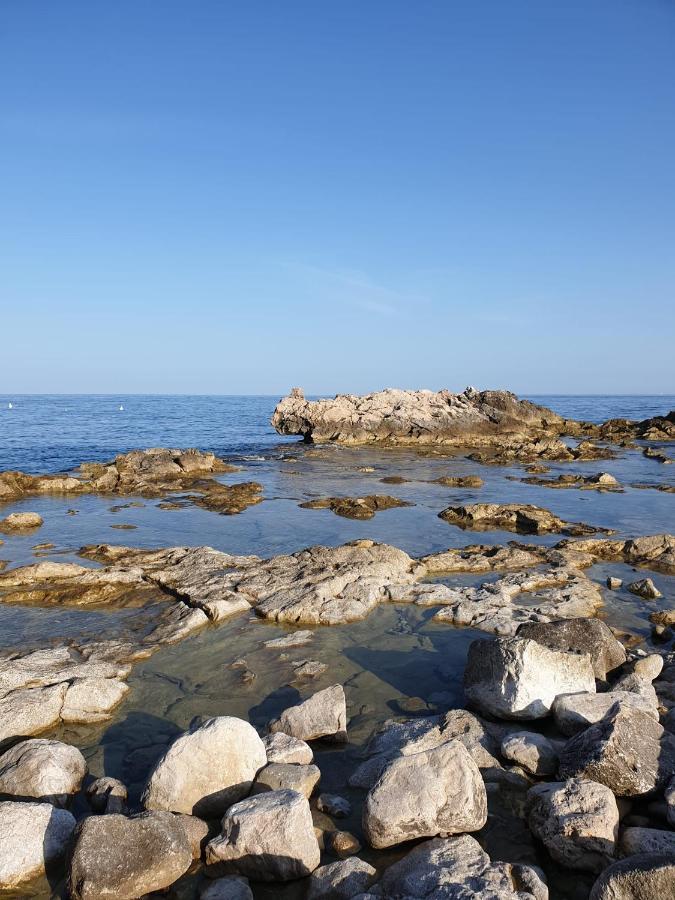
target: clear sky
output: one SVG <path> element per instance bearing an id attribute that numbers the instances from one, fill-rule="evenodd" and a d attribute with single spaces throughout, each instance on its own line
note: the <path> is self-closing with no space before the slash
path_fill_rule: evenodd
<path id="1" fill-rule="evenodd" d="M 116 0 L 2 0 L 0 10 L 0 391 L 24 392 L 283 393 L 295 383 L 314 393 L 398 387 L 507 387 L 519 392 L 675 392 L 675 2 L 671 0 Z"/>

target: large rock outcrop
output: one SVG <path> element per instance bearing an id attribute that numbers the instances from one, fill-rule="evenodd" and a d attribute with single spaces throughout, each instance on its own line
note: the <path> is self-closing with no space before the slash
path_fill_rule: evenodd
<path id="1" fill-rule="evenodd" d="M 505 435 L 535 435 L 539 433 L 559 434 L 564 421 L 551 410 L 517 398 L 514 394 L 506 391 L 478 391 L 471 387 L 460 393 L 389 389 L 364 396 L 338 395 L 333 399 L 308 401 L 298 388 L 276 405 L 271 424 L 281 434 L 302 436 L 306 440 L 318 443 L 332 441 L 348 444 L 382 443 L 407 444 L 489 445 Z"/>

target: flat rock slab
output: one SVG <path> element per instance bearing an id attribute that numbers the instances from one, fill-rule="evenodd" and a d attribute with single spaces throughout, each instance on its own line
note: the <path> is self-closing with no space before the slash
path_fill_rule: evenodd
<path id="1" fill-rule="evenodd" d="M 655 705 L 647 698 L 638 693 L 625 691 L 613 691 L 605 693 L 578 693 L 558 695 L 553 702 L 552 711 L 557 727 L 565 736 L 572 736 L 601 721 L 617 703 L 621 709 L 635 709 L 651 717 L 658 722 L 658 712 Z"/>

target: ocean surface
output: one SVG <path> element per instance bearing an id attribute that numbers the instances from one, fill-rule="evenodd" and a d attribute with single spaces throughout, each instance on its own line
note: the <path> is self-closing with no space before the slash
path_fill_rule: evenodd
<path id="1" fill-rule="evenodd" d="M 615 460 L 552 463 L 550 474 L 611 472 L 625 488 L 623 493 L 551 489 L 522 483 L 523 466 L 486 466 L 442 450 L 317 447 L 277 435 L 268 423 L 278 397 L 132 396 L 0 396 L 0 468 L 37 472 L 67 471 L 84 461 L 107 460 L 129 449 L 156 446 L 209 449 L 235 463 L 239 470 L 218 477 L 226 483 L 254 480 L 262 485 L 263 502 L 228 517 L 198 507 L 162 508 L 157 498 L 83 496 L 39 496 L 0 506 L 0 517 L 16 510 L 37 511 L 45 521 L 33 534 L 3 534 L 0 557 L 11 567 L 49 559 L 83 563 L 77 551 L 86 544 L 109 543 L 141 547 L 209 545 L 231 553 L 267 557 L 317 544 L 334 545 L 364 537 L 392 544 L 415 556 L 473 543 L 502 544 L 514 539 L 543 544 L 557 543 L 561 535 L 519 536 L 502 531 L 466 532 L 441 520 L 437 514 L 447 506 L 480 502 L 532 503 L 549 509 L 566 520 L 612 528 L 624 537 L 675 531 L 675 495 L 656 488 L 675 484 L 675 467 L 644 457 L 641 448 L 620 448 Z M 129 694 L 111 719 L 96 726 L 65 726 L 52 735 L 82 748 L 92 774 L 122 778 L 135 802 L 155 759 L 196 716 L 243 716 L 259 728 L 298 698 L 338 682 L 346 686 L 350 743 L 340 751 L 318 745 L 315 756 L 322 773 L 321 790 L 348 795 L 355 811 L 339 825 L 359 835 L 362 792 L 344 787 L 372 731 L 393 715 L 439 711 L 463 705 L 462 678 L 469 644 L 486 633 L 432 621 L 435 609 L 390 603 L 378 607 L 361 622 L 316 629 L 311 645 L 282 654 L 269 652 L 263 641 L 285 634 L 289 629 L 244 612 L 160 651 L 132 669 Z M 0 652 L 127 636 L 140 626 L 137 608 L 5 604 L 0 599 Z M 624 590 L 610 592 L 603 587 L 609 574 L 629 582 L 639 576 L 624 564 L 598 564 L 588 571 L 603 593 L 603 616 L 612 627 L 629 631 L 648 648 L 650 637 L 649 612 L 674 605 L 675 577 L 649 572 L 664 597 L 648 604 Z M 584 899 L 583 874 L 570 881 L 541 854 L 517 819 L 494 817 L 480 837 L 493 858 L 548 866 L 552 900 Z M 549 396 L 530 398 L 567 417 L 595 421 L 618 417 L 641 419 L 675 409 L 675 396 Z M 368 522 L 342 518 L 327 509 L 301 509 L 304 500 L 327 496 L 362 496 L 375 493 L 393 494 L 412 505 L 380 512 Z M 296 682 L 291 663 L 310 657 L 328 666 L 324 674 L 307 683 Z M 485 482 L 480 489 L 450 489 L 433 481 L 445 475 L 479 475 Z M 255 900 L 297 900 L 290 888 L 257 886 Z M 491 581 L 495 575 L 459 575 L 442 580 L 450 585 Z M 231 662 L 244 655 L 256 678 L 245 684 Z M 364 849 L 360 855 L 379 865 L 388 857 Z M 382 484 L 381 478 L 394 475 L 408 479 L 401 484 Z M 50 891 L 39 887 L 27 896 L 48 900 Z M 197 898 L 190 884 L 180 898 Z"/>
<path id="2" fill-rule="evenodd" d="M 74 467 L 83 461 L 105 460 L 120 452 L 155 446 L 207 449 L 222 455 L 260 454 L 275 444 L 296 442 L 297 438 L 283 439 L 268 424 L 279 397 L 273 396 L 95 395 L 0 395 L 0 469 L 17 469 L 34 473 L 63 471 Z M 597 395 L 541 395 L 526 398 L 549 407 L 565 417 L 597 422 L 616 417 L 639 419 L 666 413 L 675 407 L 675 395 Z"/>

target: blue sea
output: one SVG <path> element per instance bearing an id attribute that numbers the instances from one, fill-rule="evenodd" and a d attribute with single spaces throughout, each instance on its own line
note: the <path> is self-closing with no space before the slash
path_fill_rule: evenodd
<path id="1" fill-rule="evenodd" d="M 100 395 L 0 395 L 0 469 L 17 469 L 34 473 L 65 471 L 84 461 L 106 460 L 120 452 L 153 446 L 192 447 L 211 450 L 221 455 L 255 455 L 285 441 L 292 443 L 297 439 L 281 439 L 270 426 L 270 417 L 279 398 L 274 396 Z M 666 413 L 675 407 L 675 395 L 541 395 L 527 398 L 551 408 L 563 416 L 597 422 L 616 417 L 640 419 Z"/>

